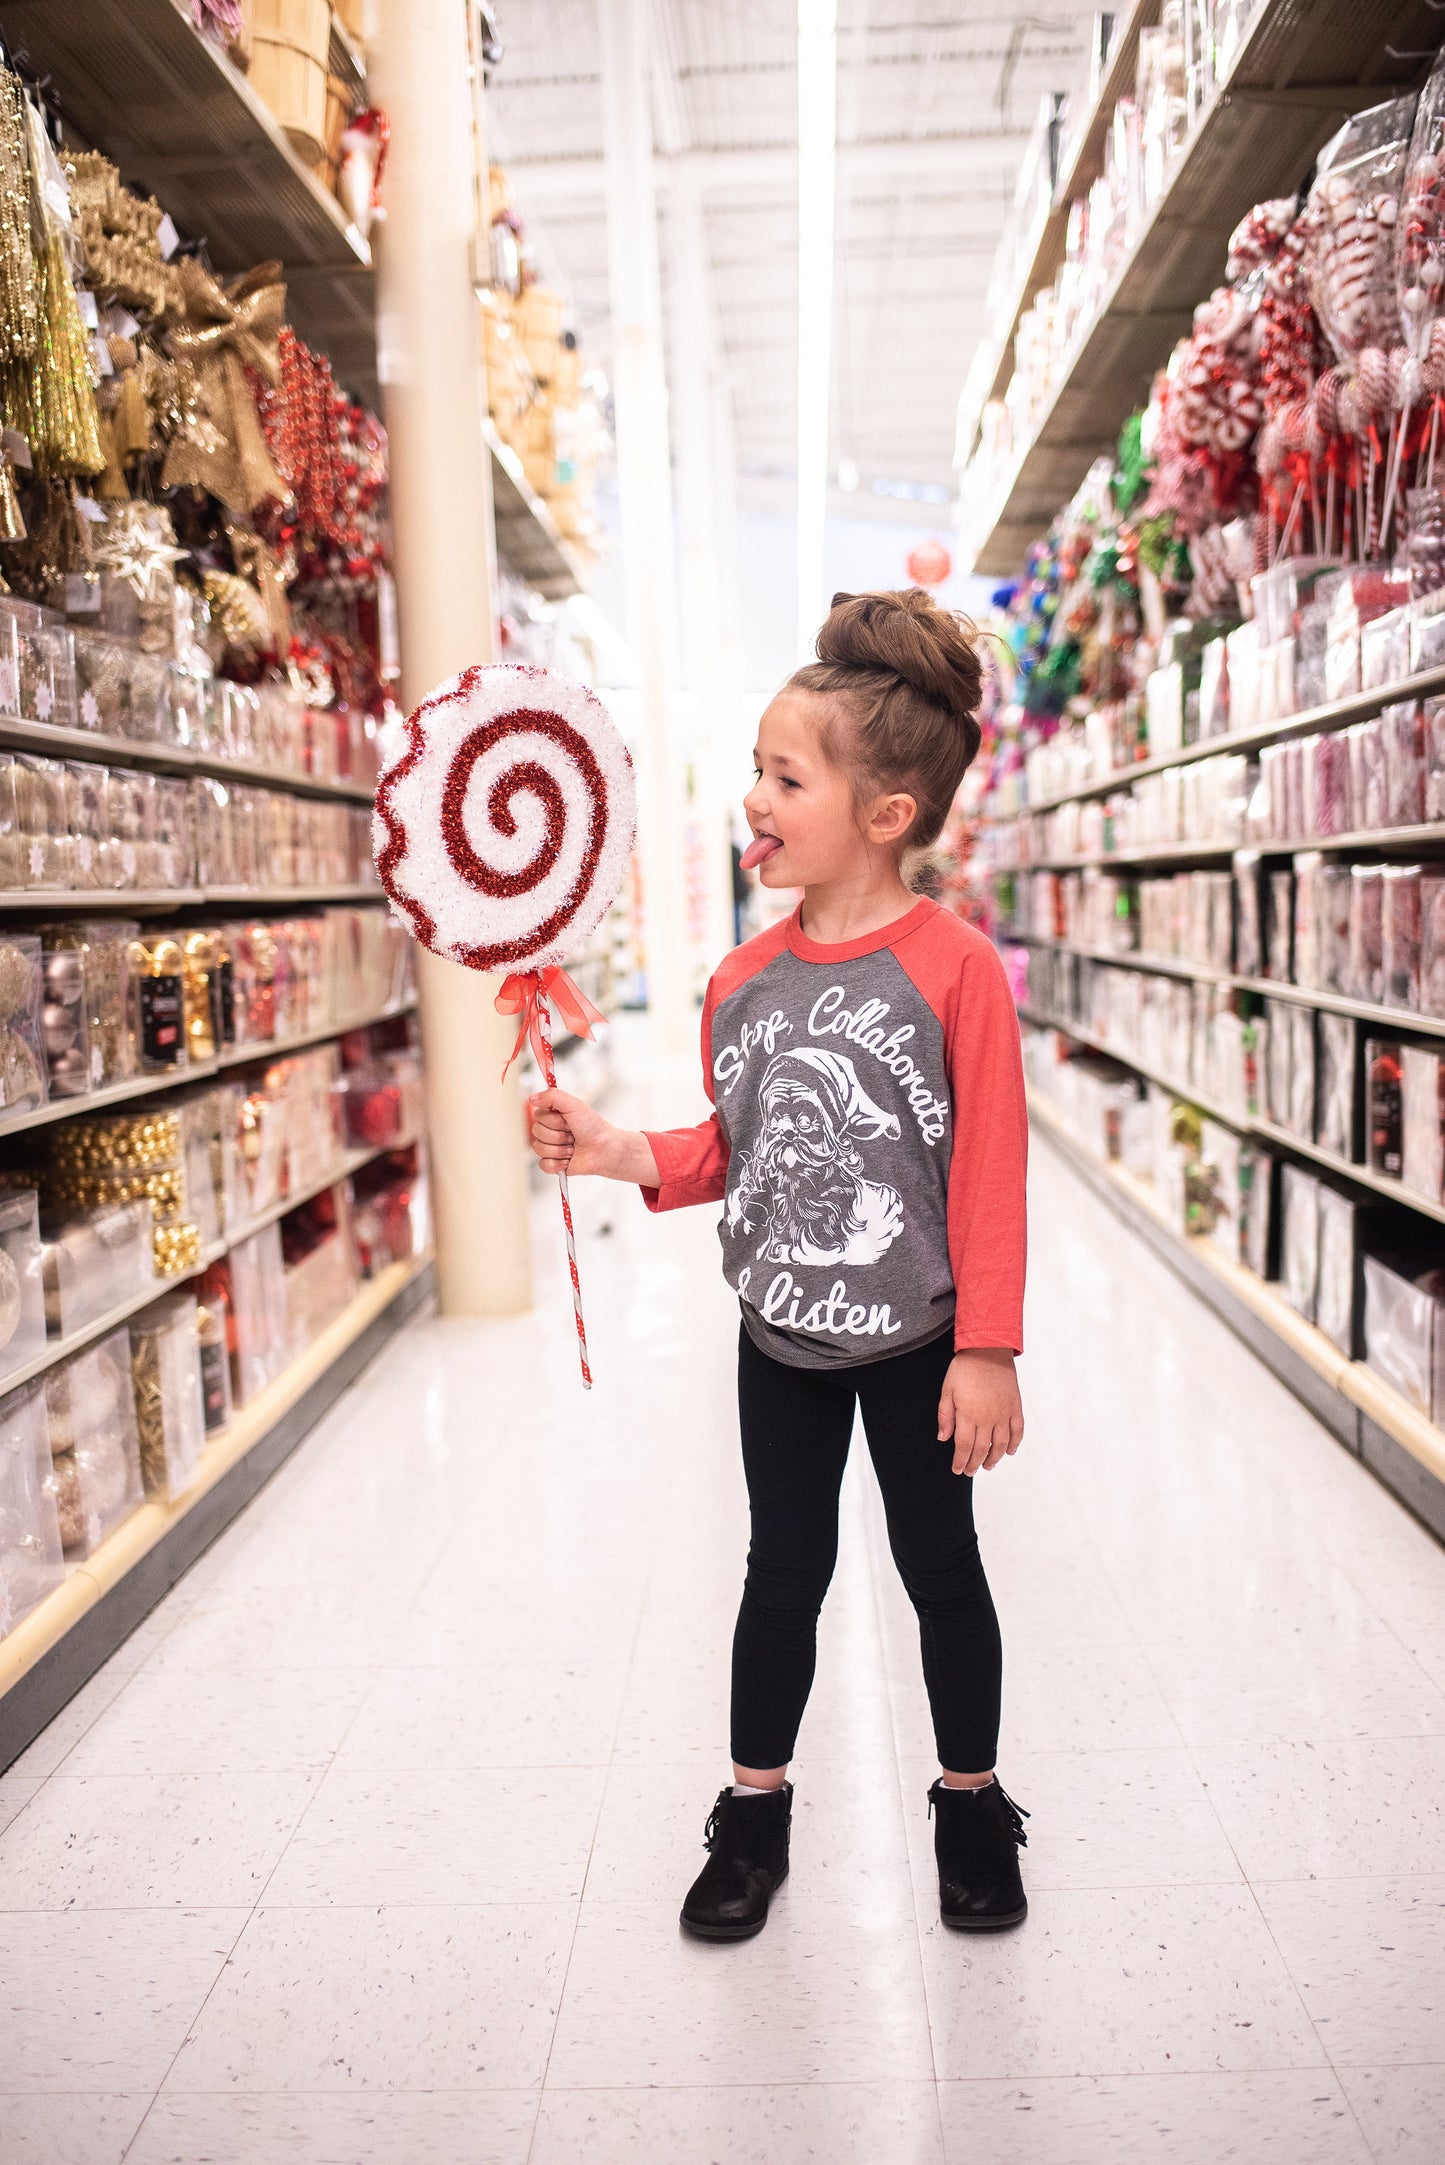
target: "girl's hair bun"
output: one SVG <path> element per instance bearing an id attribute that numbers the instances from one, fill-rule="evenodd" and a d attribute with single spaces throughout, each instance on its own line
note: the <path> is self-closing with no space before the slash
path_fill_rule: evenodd
<path id="1" fill-rule="evenodd" d="M 916 798 L 919 810 L 900 848 L 924 849 L 937 839 L 963 775 L 979 749 L 982 676 L 975 627 L 965 618 L 944 609 L 920 588 L 857 594 L 837 593 L 817 638 L 818 661 L 796 671 L 789 688 L 837 697 L 849 727 L 841 728 L 825 713 L 821 738 L 826 755 L 851 769 L 856 800 L 871 792 L 905 789 Z"/>
<path id="2" fill-rule="evenodd" d="M 921 588 L 856 594 L 837 593 L 817 638 L 819 663 L 829 666 L 891 674 L 910 686 L 919 696 L 955 715 L 972 715 L 978 707 L 983 682 L 973 627 L 943 608 Z"/>

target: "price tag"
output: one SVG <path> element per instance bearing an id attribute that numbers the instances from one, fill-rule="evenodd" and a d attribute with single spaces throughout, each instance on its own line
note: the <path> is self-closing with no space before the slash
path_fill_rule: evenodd
<path id="1" fill-rule="evenodd" d="M 163 259 L 169 261 L 174 255 L 179 245 L 179 235 L 169 214 L 167 212 L 162 218 L 156 232 L 156 241 Z"/>
<path id="2" fill-rule="evenodd" d="M 64 587 L 64 605 L 66 614 L 71 617 L 98 613 L 101 605 L 100 581 L 96 574 L 71 573 L 66 575 Z M 94 702 L 94 692 L 87 691 L 85 697 Z M 98 726 L 94 721 L 86 726 Z"/>
<path id="3" fill-rule="evenodd" d="M 0 437 L 0 444 L 5 454 L 17 468 L 28 471 L 34 466 L 29 441 L 20 431 L 6 427 Z"/>
<path id="4" fill-rule="evenodd" d="M 99 325 L 99 310 L 94 292 L 90 288 L 76 287 L 76 299 L 81 322 L 88 328 L 95 330 Z"/>
<path id="5" fill-rule="evenodd" d="M 91 523 L 102 524 L 106 523 L 106 513 L 103 507 L 92 497 L 79 493 L 73 500 L 77 511 Z"/>

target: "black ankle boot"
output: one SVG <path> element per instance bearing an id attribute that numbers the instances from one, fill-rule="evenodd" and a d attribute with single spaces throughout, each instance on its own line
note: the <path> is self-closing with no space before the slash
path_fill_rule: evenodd
<path id="1" fill-rule="evenodd" d="M 681 1925 L 694 1936 L 710 1940 L 739 1940 L 760 1932 L 767 1920 L 770 1898 L 786 1877 L 789 1869 L 789 1834 L 793 1785 L 786 1780 L 778 1790 L 759 1795 L 737 1796 L 730 1787 L 720 1792 L 706 1825 L 704 1840 L 711 1856 L 687 1894 L 681 1913 Z"/>
<path id="2" fill-rule="evenodd" d="M 937 1778 L 928 1792 L 930 1815 L 936 1806 L 935 1839 L 942 1923 L 957 1930 L 996 1931 L 1022 1922 L 1028 1912 L 1019 1869 L 1018 1847 L 1028 1844 L 1021 1818 L 1030 1816 L 1008 1798 L 996 1778 L 983 1789 L 948 1788 Z"/>

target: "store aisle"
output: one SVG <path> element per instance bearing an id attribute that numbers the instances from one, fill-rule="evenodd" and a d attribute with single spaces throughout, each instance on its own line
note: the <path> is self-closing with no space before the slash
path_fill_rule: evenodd
<path id="1" fill-rule="evenodd" d="M 534 1316 L 480 1326 L 424 1321 L 396 1341 L 196 1571 L 0 1783 L 0 2149 L 5 2165 L 213 2160 L 358 2165 L 700 2165 L 752 2155 L 824 2165 L 1112 2162 L 1428 2165 L 1445 2121 L 1445 1555 L 1039 1143 L 1033 1173 L 1028 1438 L 1018 1459 L 980 1482 L 980 1523 L 1006 1632 L 1004 1782 L 1030 1813 L 1028 1925 L 996 1940 L 962 1941 L 938 1925 L 925 1792 L 934 1771 L 912 1617 L 890 1566 L 862 1446 L 849 1464 L 842 1560 L 823 1616 L 818 1683 L 795 1764 L 794 1871 L 761 1938 L 726 1949 L 683 1940 L 675 1918 L 726 1763 L 727 1652 L 747 1533 L 731 1396 L 736 1333 L 708 1211 L 651 1220 L 628 1191 L 581 1191 L 584 1284 L 599 1389 L 579 1392 L 552 1196 L 539 1199 L 536 1236 L 546 1281 Z M 658 1078 L 618 1102 L 633 1117 L 692 1118 L 695 1084 Z"/>

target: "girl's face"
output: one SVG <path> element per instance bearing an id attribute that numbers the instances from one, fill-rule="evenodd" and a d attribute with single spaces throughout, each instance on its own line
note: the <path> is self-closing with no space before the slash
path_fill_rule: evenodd
<path id="1" fill-rule="evenodd" d="M 889 845 L 913 821 L 915 801 L 900 792 L 876 800 L 867 817 L 855 807 L 848 774 L 825 758 L 818 739 L 817 721 L 820 694 L 785 690 L 772 701 L 760 719 L 755 757 L 757 778 L 743 803 L 754 837 L 773 836 L 783 845 L 757 867 L 764 887 L 793 888 L 813 886 L 874 872 L 880 852 L 891 856 Z"/>

